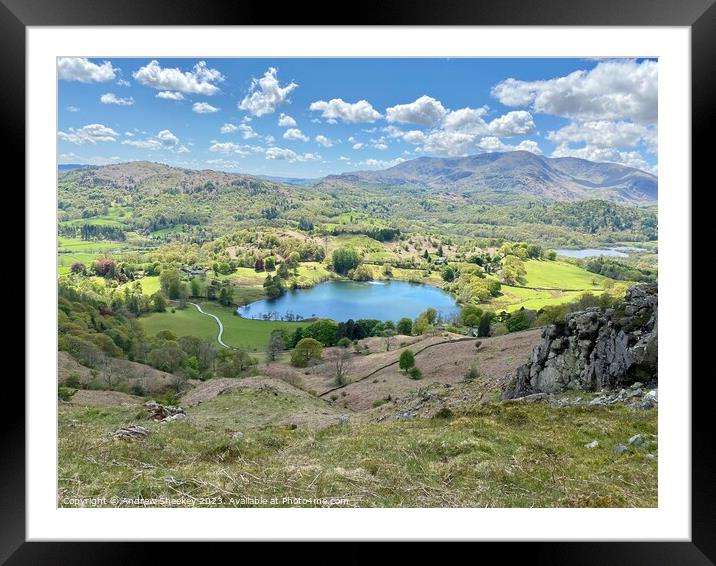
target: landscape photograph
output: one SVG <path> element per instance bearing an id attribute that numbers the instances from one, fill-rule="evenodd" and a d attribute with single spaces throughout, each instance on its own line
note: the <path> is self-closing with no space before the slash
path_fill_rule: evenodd
<path id="1" fill-rule="evenodd" d="M 658 508 L 658 59 L 632 58 L 125 58 L 57 57 L 57 353 L 57 430 L 57 506 L 65 508 L 305 507 L 331 508 Z"/>

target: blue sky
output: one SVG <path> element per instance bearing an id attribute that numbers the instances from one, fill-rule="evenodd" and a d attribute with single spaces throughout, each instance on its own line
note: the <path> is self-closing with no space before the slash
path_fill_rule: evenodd
<path id="1" fill-rule="evenodd" d="M 197 169 L 207 168 L 266 175 L 312 177 L 361 169 L 381 169 L 418 156 L 459 156 L 494 151 L 527 150 L 547 156 L 574 156 L 596 161 L 615 162 L 657 173 L 657 62 L 652 60 L 508 59 L 111 59 L 58 58 L 58 136 L 60 163 L 105 164 L 144 159 Z"/>

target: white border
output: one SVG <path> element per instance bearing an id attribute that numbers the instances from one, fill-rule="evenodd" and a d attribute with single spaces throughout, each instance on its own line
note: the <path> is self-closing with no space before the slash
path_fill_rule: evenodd
<path id="1" fill-rule="evenodd" d="M 690 472 L 690 251 L 690 28 L 498 28 L 494 27 L 378 28 L 246 28 L 216 27 L 177 28 L 155 27 L 127 28 L 32 28 L 27 29 L 27 181 L 28 229 L 27 382 L 27 540 L 153 540 L 318 539 L 631 540 L 690 540 L 691 477 Z M 660 295 L 661 341 L 660 358 L 659 509 L 490 509 L 175 509 L 56 509 L 56 501 L 56 289 L 56 57 L 61 55 L 170 57 L 277 56 L 305 56 L 547 57 L 554 56 L 588 57 L 659 56 Z"/>

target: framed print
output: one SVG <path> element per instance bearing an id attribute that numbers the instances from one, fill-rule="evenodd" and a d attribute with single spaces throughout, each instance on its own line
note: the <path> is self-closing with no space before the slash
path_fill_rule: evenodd
<path id="1" fill-rule="evenodd" d="M 7 382 L 8 396 L 25 399 L 25 428 L 5 429 L 2 555 L 8 564 L 56 560 L 81 563 L 91 542 L 94 556 L 124 562 L 137 556 L 136 541 L 475 541 L 511 544 L 509 551 L 565 563 L 708 564 L 713 560 L 713 473 L 708 461 L 708 384 L 691 378 L 691 185 L 706 165 L 704 131 L 712 114 L 714 10 L 710 2 L 553 2 L 536 7 L 525 3 L 381 3 L 352 21 L 318 23 L 293 8 L 271 16 L 258 4 L 241 13 L 177 2 L 169 14 L 156 2 L 117 9 L 103 2 L 3 2 L 6 117 L 13 163 L 26 162 L 26 383 Z"/>

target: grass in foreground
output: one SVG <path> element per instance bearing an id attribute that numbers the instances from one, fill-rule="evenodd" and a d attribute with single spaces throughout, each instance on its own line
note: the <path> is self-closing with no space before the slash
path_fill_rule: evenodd
<path id="1" fill-rule="evenodd" d="M 203 404 L 189 410 L 190 422 L 155 424 L 145 420 L 143 409 L 126 407 L 104 408 L 61 407 L 59 426 L 59 506 L 74 505 L 65 497 L 186 497 L 189 505 L 203 506 L 202 497 L 217 497 L 217 506 L 244 506 L 241 497 L 277 497 L 279 506 L 283 497 L 312 498 L 344 498 L 343 507 L 657 507 L 657 459 L 646 456 L 657 452 L 655 445 L 618 456 L 612 447 L 637 433 L 656 434 L 657 412 L 618 407 L 581 407 L 559 408 L 542 405 L 488 405 L 449 418 L 364 424 L 336 424 L 318 431 L 277 425 L 252 430 L 245 421 L 234 419 L 242 404 L 250 403 L 255 411 L 270 410 L 263 392 L 252 392 L 232 412 L 230 404 L 222 409 L 209 402 L 204 416 Z M 145 440 L 131 443 L 109 439 L 108 433 L 125 424 L 139 423 L 153 431 Z M 588 449 L 583 445 L 595 439 L 600 443 L 598 448 Z"/>

